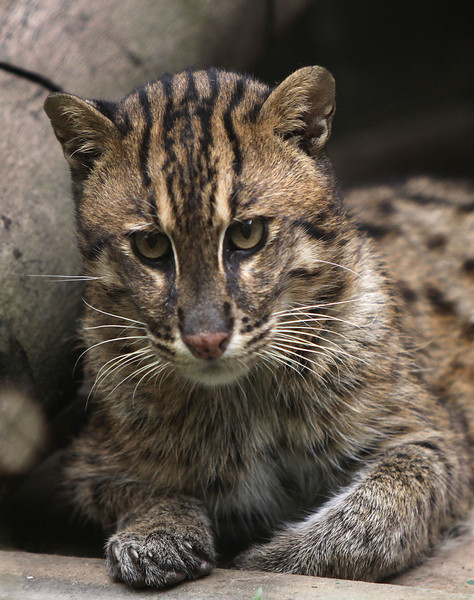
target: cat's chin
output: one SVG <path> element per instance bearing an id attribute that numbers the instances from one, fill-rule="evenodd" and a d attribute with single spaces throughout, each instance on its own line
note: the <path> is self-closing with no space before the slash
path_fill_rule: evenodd
<path id="1" fill-rule="evenodd" d="M 181 375 L 188 380 L 194 383 L 209 387 L 214 387 L 232 384 L 249 371 L 248 367 L 240 363 L 226 362 L 215 360 L 211 361 L 199 361 L 199 364 L 188 365 L 180 370 Z"/>

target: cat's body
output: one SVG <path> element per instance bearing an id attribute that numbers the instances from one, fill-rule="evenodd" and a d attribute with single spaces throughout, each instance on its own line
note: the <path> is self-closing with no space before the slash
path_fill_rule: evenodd
<path id="1" fill-rule="evenodd" d="M 71 167 L 77 206 L 78 233 L 89 280 L 83 334 L 88 348 L 87 372 L 96 383 L 90 424 L 70 450 L 66 470 L 68 491 L 85 514 L 117 532 L 108 540 L 107 561 L 112 577 L 134 584 L 163 586 L 207 573 L 216 561 L 216 549 L 261 542 L 236 558 L 240 567 L 363 579 L 380 579 L 417 562 L 470 507 L 472 470 L 465 405 L 471 400 L 468 354 L 444 367 L 442 377 L 433 377 L 433 363 L 425 364 L 426 342 L 411 323 L 419 299 L 433 307 L 433 320 L 420 308 L 426 336 L 438 337 L 445 323 L 451 347 L 464 339 L 466 353 L 473 320 L 467 297 L 440 288 L 440 282 L 419 283 L 424 274 L 412 268 L 415 244 L 401 243 L 403 259 L 395 258 L 404 280 L 402 288 L 388 272 L 371 241 L 341 205 L 324 151 L 334 107 L 334 83 L 324 68 L 298 70 L 273 91 L 251 79 L 214 70 L 167 76 L 138 90 L 119 104 L 86 101 L 64 94 L 51 95 L 45 106 Z M 362 226 L 385 244 L 402 232 L 397 205 L 377 191 L 369 221 Z M 462 217 L 465 237 L 472 226 L 472 204 L 467 200 L 443 208 Z M 463 292 L 468 289 L 473 263 L 463 258 Z M 453 327 L 459 302 L 461 329 Z M 450 304 L 450 310 L 441 310 L 440 297 Z"/>

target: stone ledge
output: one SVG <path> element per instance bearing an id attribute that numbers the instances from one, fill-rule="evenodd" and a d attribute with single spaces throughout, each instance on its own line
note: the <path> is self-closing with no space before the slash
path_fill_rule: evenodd
<path id="1" fill-rule="evenodd" d="M 216 569 L 211 575 L 198 581 L 188 582 L 164 591 L 150 590 L 135 591 L 123 585 L 111 583 L 107 576 L 103 560 L 61 556 L 0 551 L 0 599 L 11 600 L 53 600 L 112 599 L 119 600 L 133 597 L 137 599 L 162 597 L 168 600 L 253 600 L 259 588 L 262 588 L 261 600 L 314 600 L 321 598 L 328 600 L 432 600 L 470 600 L 473 596 L 469 593 L 454 593 L 438 590 L 383 584 L 377 584 L 289 575 Z"/>

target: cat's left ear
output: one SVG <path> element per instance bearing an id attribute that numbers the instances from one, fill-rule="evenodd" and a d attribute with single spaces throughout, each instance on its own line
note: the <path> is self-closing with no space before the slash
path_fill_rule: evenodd
<path id="1" fill-rule="evenodd" d="M 71 94 L 63 93 L 53 93 L 45 100 L 44 109 L 50 119 L 55 134 L 62 146 L 65 157 L 70 166 L 74 179 L 84 179 L 92 168 L 95 162 L 112 143 L 120 136 L 116 127 L 109 117 L 100 110 L 101 103 L 91 100 L 84 100 Z M 102 103 L 102 105 L 110 107 L 113 103 Z"/>
<path id="2" fill-rule="evenodd" d="M 275 132 L 285 137 L 298 136 L 302 139 L 304 147 L 312 154 L 323 148 L 330 135 L 332 118 L 335 111 L 335 81 L 332 75 L 324 68 L 319 66 L 301 68 L 288 77 L 272 91 L 264 103 L 260 112 L 260 118 L 270 124 Z"/>

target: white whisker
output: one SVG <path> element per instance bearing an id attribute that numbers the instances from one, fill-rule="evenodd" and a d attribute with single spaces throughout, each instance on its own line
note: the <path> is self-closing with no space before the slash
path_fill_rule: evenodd
<path id="1" fill-rule="evenodd" d="M 290 327 L 285 327 L 283 323 L 274 329 L 275 333 L 283 332 L 284 333 L 290 333 L 297 334 L 302 336 L 306 336 L 315 337 L 322 340 L 326 341 L 330 343 L 336 343 L 331 340 L 320 335 L 322 333 L 327 333 L 332 335 L 336 335 L 343 338 L 348 341 L 351 341 L 351 338 L 344 334 L 338 331 L 334 331 L 334 330 L 307 325 Z"/>
<path id="2" fill-rule="evenodd" d="M 154 369 L 161 364 L 159 360 L 157 360 L 152 363 L 146 366 L 145 373 L 139 380 L 135 387 L 133 392 L 132 395 L 132 404 L 134 404 L 135 396 L 137 390 L 141 382 L 148 376 L 152 376 L 153 374 Z"/>
<path id="3" fill-rule="evenodd" d="M 301 340 L 292 336 L 275 336 L 275 341 L 285 344 L 285 347 L 291 348 L 295 350 L 313 352 L 324 355 L 325 356 L 338 357 L 338 358 L 342 356 L 348 359 L 361 362 L 367 365 L 366 361 L 358 356 L 354 356 L 335 343 L 328 340 L 323 340 L 333 344 L 336 347 L 330 347 L 323 345 L 316 344 L 313 342 L 308 342 L 304 340 Z M 300 344 L 297 346 L 292 346 L 287 343 L 291 342 L 295 344 Z M 316 348 L 323 351 L 323 353 L 313 349 Z"/>
<path id="4" fill-rule="evenodd" d="M 133 319 L 132 319 L 111 313 L 101 310 L 91 305 L 84 299 L 83 298 L 83 302 L 91 309 L 102 314 L 115 318 L 124 320 L 129 322 L 134 323 L 141 325 L 146 326 L 146 324 L 140 321 Z"/>
<path id="5" fill-rule="evenodd" d="M 311 305 L 302 305 L 298 306 L 280 311 L 277 311 L 272 314 L 276 315 L 286 314 L 290 315 L 292 313 L 297 313 L 304 310 L 310 310 L 318 308 L 323 308 L 352 303 L 358 301 L 358 299 L 348 299 L 350 300 L 339 301 L 327 303 L 323 303 Z"/>
<path id="6" fill-rule="evenodd" d="M 104 344 L 110 343 L 112 342 L 130 340 L 146 339 L 148 338 L 142 335 L 140 336 L 130 336 L 120 337 L 104 340 L 95 344 L 94 344 L 83 351 L 78 358 L 74 366 L 74 370 L 76 369 L 77 365 L 84 355 L 93 349 Z"/>
<path id="7" fill-rule="evenodd" d="M 154 356 L 153 352 L 148 348 L 143 348 L 133 352 L 124 354 L 107 361 L 99 370 L 96 377 L 96 383 L 98 384 L 100 380 L 105 380 L 109 375 L 115 372 L 118 372 L 124 368 L 127 364 L 131 364 L 136 361 L 142 361 L 149 356 Z"/>
<path id="8" fill-rule="evenodd" d="M 148 364 L 134 371 L 121 380 L 109 393 L 106 398 L 107 399 L 114 393 L 117 388 L 127 381 L 128 381 L 139 375 L 145 370 L 150 368 L 150 364 Z"/>
<path id="9" fill-rule="evenodd" d="M 264 353 L 272 359 L 278 363 L 286 367 L 289 367 L 298 373 L 298 375 L 303 376 L 299 369 L 296 368 L 292 363 L 298 364 L 301 368 L 304 365 L 302 365 L 290 357 L 284 354 L 283 355 L 278 347 L 276 347 L 277 352 L 270 350 L 268 346 L 259 351 Z"/>
<path id="10" fill-rule="evenodd" d="M 102 383 L 112 374 L 120 372 L 122 369 L 136 361 L 140 364 L 144 360 L 153 354 L 146 349 L 142 349 L 139 351 L 122 355 L 118 357 L 115 357 L 103 365 L 99 370 L 97 374 L 93 385 L 88 395 L 86 405 L 86 410 L 91 395 L 95 394 Z M 107 370 L 107 365 L 110 365 Z"/>
<path id="11" fill-rule="evenodd" d="M 322 366 L 319 363 L 306 357 L 301 355 L 299 352 L 306 350 L 303 348 L 299 348 L 288 345 L 285 341 L 281 340 L 282 343 L 275 342 L 268 345 L 270 347 L 276 350 L 279 350 L 286 354 L 292 355 L 318 366 Z M 328 358 L 328 353 L 315 350 L 310 350 L 311 354 L 317 354 Z M 297 350 L 298 352 L 294 352 L 291 350 Z"/>
<path id="12" fill-rule="evenodd" d="M 320 259 L 313 259 L 317 262 L 326 264 L 334 266 L 348 271 L 360 278 L 361 276 L 360 274 L 345 266 L 340 264 L 322 260 Z"/>
<path id="13" fill-rule="evenodd" d="M 128 325 L 116 325 L 109 324 L 107 325 L 103 325 L 91 326 L 83 327 L 84 330 L 90 330 L 108 328 L 119 328 L 123 330 L 129 329 L 133 329 L 146 330 L 146 326 Z"/>
<path id="14" fill-rule="evenodd" d="M 298 323 L 303 323 L 307 324 L 312 321 L 316 322 L 323 321 L 335 321 L 340 322 L 355 328 L 361 328 L 361 326 L 346 320 L 336 317 L 328 315 L 317 314 L 309 313 L 299 313 L 304 316 L 308 317 L 304 319 L 300 319 L 285 321 L 287 320 L 279 322 L 283 325 L 286 325 Z"/>
<path id="15" fill-rule="evenodd" d="M 334 341 L 326 337 L 320 335 L 320 333 L 325 332 L 332 334 L 337 332 L 333 332 L 330 330 L 319 330 L 311 329 L 307 331 L 305 330 L 302 331 L 298 328 L 278 328 L 274 330 L 274 335 L 279 336 L 283 336 L 288 339 L 291 339 L 300 344 L 309 345 L 313 344 L 317 340 L 322 342 L 331 344 L 338 348 L 342 351 L 346 352 L 341 346 Z M 340 337 L 350 341 L 350 338 L 340 333 Z"/>
<path id="16" fill-rule="evenodd" d="M 81 275 L 65 275 L 43 274 L 23 274 L 23 276 L 35 278 L 45 278 L 49 280 L 56 282 L 64 282 L 85 281 L 100 280 L 104 277 L 100 277 Z"/>

